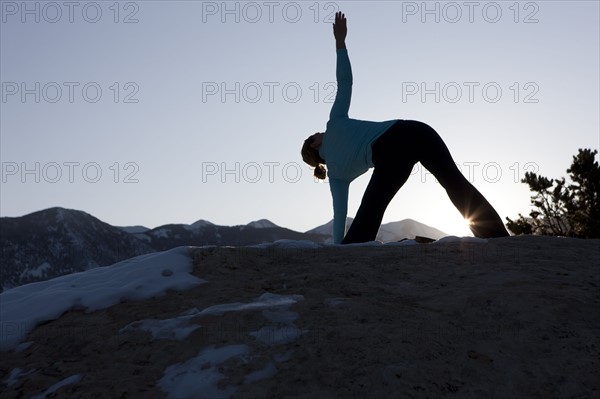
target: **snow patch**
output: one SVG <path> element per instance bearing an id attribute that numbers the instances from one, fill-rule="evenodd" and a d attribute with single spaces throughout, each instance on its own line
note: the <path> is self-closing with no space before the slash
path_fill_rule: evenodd
<path id="1" fill-rule="evenodd" d="M 33 328 L 42 322 L 55 319 L 68 310 L 75 307 L 83 308 L 88 312 L 109 307 L 125 300 L 141 300 L 165 294 L 168 289 L 185 290 L 206 282 L 190 274 L 192 270 L 192 263 L 189 253 L 189 247 L 178 247 L 167 251 L 142 255 L 108 266 L 96 268 L 82 272 L 61 276 L 50 280 L 28 284 L 10 289 L 0 294 L 0 350 L 14 349 Z M 163 275 L 165 269 L 170 270 L 171 274 Z"/>
<path id="2" fill-rule="evenodd" d="M 189 325 L 188 319 L 185 317 L 180 317 L 178 318 L 160 320 L 154 319 L 149 319 L 133 322 L 122 328 L 119 332 L 129 332 L 137 329 L 149 332 L 154 339 L 164 339 L 181 341 L 189 336 L 192 332 L 200 327 L 199 325 Z"/>
<path id="3" fill-rule="evenodd" d="M 200 326 L 190 323 L 195 319 L 209 315 L 220 315 L 230 312 L 263 310 L 262 314 L 271 322 L 275 324 L 250 333 L 259 342 L 268 346 L 291 342 L 305 332 L 297 328 L 293 323 L 299 315 L 288 310 L 288 306 L 304 299 L 303 295 L 281 295 L 265 292 L 252 302 L 244 303 L 238 302 L 213 305 L 202 310 L 195 308 L 189 310 L 174 318 L 162 320 L 144 320 L 133 322 L 121 329 L 120 333 L 141 329 L 150 332 L 155 339 L 163 339 L 182 340 Z M 229 398 L 235 391 L 235 387 L 218 388 L 218 384 L 224 377 L 220 371 L 222 363 L 229 359 L 249 354 L 250 349 L 246 344 L 230 345 L 219 348 L 212 346 L 200 351 L 197 356 L 184 362 L 169 366 L 159 381 L 159 385 L 169 398 L 184 399 L 198 397 L 198 392 L 202 392 L 202 398 Z M 248 384 L 274 376 L 277 370 L 273 362 L 287 361 L 291 356 L 293 351 L 289 350 L 282 354 L 276 354 L 264 368 L 248 373 L 244 378 L 243 383 Z M 239 360 L 245 363 L 249 361 L 247 356 Z"/>
<path id="4" fill-rule="evenodd" d="M 166 369 L 164 375 L 159 381 L 159 385 L 163 391 L 167 393 L 167 398 L 180 399 L 197 398 L 199 393 L 206 399 L 225 399 L 230 397 L 235 391 L 235 387 L 227 387 L 224 389 L 219 389 L 217 385 L 224 376 L 219 370 L 218 366 L 229 359 L 234 357 L 238 357 L 248 352 L 249 348 L 245 345 L 229 345 L 224 347 L 216 348 L 212 346 L 199 352 L 197 356 L 182 363 L 169 366 Z"/>
<path id="5" fill-rule="evenodd" d="M 268 293 L 264 293 L 257 300 L 247 303 L 242 303 L 238 302 L 214 305 L 202 310 L 195 308 L 189 310 L 174 318 L 160 320 L 154 319 L 146 319 L 133 322 L 120 329 L 120 333 L 138 330 L 146 331 L 152 334 L 154 339 L 161 339 L 182 340 L 186 338 L 195 330 L 201 326 L 190 323 L 195 319 L 210 315 L 220 315 L 230 312 L 250 310 L 260 310 L 282 306 L 288 306 L 304 299 L 303 295 L 280 295 Z"/>
<path id="6" fill-rule="evenodd" d="M 81 374 L 76 374 L 62 380 L 55 384 L 50 387 L 40 395 L 33 396 L 31 399 L 46 399 L 48 395 L 52 394 L 59 389 L 64 386 L 76 383 L 81 380 Z"/>
<path id="7" fill-rule="evenodd" d="M 280 326 L 274 325 L 272 326 L 265 326 L 256 331 L 250 332 L 249 334 L 255 337 L 257 341 L 267 346 L 271 346 L 289 343 L 294 341 L 304 332 L 294 325 L 288 325 Z"/>
<path id="8" fill-rule="evenodd" d="M 16 383 L 19 379 L 35 372 L 37 370 L 33 369 L 28 371 L 24 371 L 24 370 L 20 368 L 16 368 L 11 371 L 11 372 L 9 376 L 4 380 L 2 381 L 8 386 L 10 386 Z"/>
<path id="9" fill-rule="evenodd" d="M 265 326 L 256 331 L 248 333 L 258 341 L 265 345 L 272 346 L 292 342 L 298 338 L 304 331 L 301 330 L 292 322 L 298 318 L 298 314 L 290 311 L 287 306 L 269 309 L 262 311 L 264 317 L 271 321 L 275 325 Z M 265 293 L 260 298 L 275 300 L 281 298 L 280 295 Z"/>

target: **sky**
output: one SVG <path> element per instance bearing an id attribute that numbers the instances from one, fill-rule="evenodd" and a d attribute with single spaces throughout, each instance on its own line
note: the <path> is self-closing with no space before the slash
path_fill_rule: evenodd
<path id="1" fill-rule="evenodd" d="M 305 231 L 329 221 L 333 213 L 328 181 L 316 181 L 299 154 L 304 139 L 315 132 L 324 132 L 335 93 L 335 43 L 331 27 L 336 10 L 344 11 L 348 21 L 347 47 L 354 79 L 350 118 L 368 120 L 413 119 L 427 123 L 441 135 L 464 174 L 490 201 L 502 218 L 530 213 L 529 188 L 519 181 L 528 170 L 553 178 L 564 176 L 578 148 L 599 149 L 599 36 L 600 9 L 598 1 L 470 2 L 351 1 L 340 2 L 294 1 L 252 2 L 170 1 L 1 1 L 0 37 L 0 154 L 2 170 L 0 216 L 19 216 L 54 206 L 83 210 L 114 226 L 143 225 L 150 228 L 169 223 L 192 223 L 201 218 L 220 225 L 238 225 L 265 218 L 292 230 Z M 410 178 L 387 207 L 383 223 L 411 218 L 454 235 L 469 235 L 468 227 L 434 178 L 417 163 Z M 372 169 L 351 183 L 348 216 L 354 216 L 370 177 Z"/>

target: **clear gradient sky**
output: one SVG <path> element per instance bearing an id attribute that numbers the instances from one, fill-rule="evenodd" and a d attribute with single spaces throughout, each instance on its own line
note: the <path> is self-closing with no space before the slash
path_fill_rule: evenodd
<path id="1" fill-rule="evenodd" d="M 441 134 L 462 171 L 505 218 L 529 213 L 529 189 L 519 181 L 528 169 L 549 177 L 563 177 L 578 148 L 599 148 L 599 1 L 408 2 L 404 1 L 280 2 L 133 1 L 63 2 L 1 0 L 0 60 L 2 92 L 0 125 L 2 173 L 0 215 L 17 216 L 54 206 L 83 210 L 113 225 L 144 225 L 151 228 L 165 223 L 191 223 L 202 218 L 221 225 L 238 225 L 262 218 L 302 232 L 332 219 L 331 196 L 327 182 L 315 182 L 310 166 L 303 164 L 299 151 L 305 137 L 324 130 L 335 93 L 335 46 L 332 30 L 333 14 L 341 9 L 348 19 L 347 47 L 355 78 L 349 117 L 368 120 L 415 119 L 428 123 Z M 458 236 L 470 233 L 440 185 L 419 168 L 395 197 L 385 213 L 384 222 L 412 218 Z M 356 213 L 371 170 L 350 185 L 349 217 Z"/>

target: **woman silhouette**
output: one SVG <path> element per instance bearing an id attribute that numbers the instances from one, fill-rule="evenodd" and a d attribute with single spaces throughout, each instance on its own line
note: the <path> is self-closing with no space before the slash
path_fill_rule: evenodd
<path id="1" fill-rule="evenodd" d="M 407 180 L 415 163 L 420 162 L 443 186 L 453 204 L 469 222 L 469 226 L 474 236 L 482 238 L 501 237 L 509 235 L 496 211 L 483 196 L 460 172 L 443 141 L 433 128 L 419 121 L 397 119 L 380 122 L 352 119 L 348 117 L 353 79 L 345 42 L 347 31 L 346 19 L 343 13 L 337 11 L 333 28 L 336 44 L 337 62 L 336 66 L 337 92 L 330 114 L 325 133 L 316 133 L 305 139 L 301 152 L 304 161 L 315 168 L 314 175 L 322 180 L 328 175 L 333 202 L 334 217 L 333 230 L 333 242 L 339 244 L 374 241 L 386 208 L 396 193 Z M 374 169 L 355 218 L 344 238 L 347 209 L 349 183 L 372 167 Z M 327 164 L 327 172 L 323 165 Z"/>

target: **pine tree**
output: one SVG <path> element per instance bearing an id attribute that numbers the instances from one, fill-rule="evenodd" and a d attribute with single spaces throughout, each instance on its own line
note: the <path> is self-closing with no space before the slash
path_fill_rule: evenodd
<path id="1" fill-rule="evenodd" d="M 600 237 L 600 168 L 595 159 L 598 150 L 591 151 L 590 149 L 580 150 L 578 154 L 573 157 L 573 162 L 571 166 L 567 171 L 570 175 L 573 184 L 569 185 L 570 196 L 569 200 L 566 204 L 566 209 L 571 224 L 576 236 L 584 238 L 595 238 Z"/>
<path id="2" fill-rule="evenodd" d="M 514 221 L 507 217 L 507 227 L 515 234 L 532 234 L 570 236 L 584 238 L 600 238 L 600 168 L 595 158 L 598 150 L 579 149 L 578 155 L 574 156 L 571 166 L 567 171 L 572 184 L 566 185 L 565 178 L 555 179 L 549 179 L 531 172 L 526 173 L 525 178 L 521 181 L 529 185 L 530 190 L 534 193 L 531 197 L 531 203 L 534 207 L 527 218 L 520 214 L 518 219 Z"/>

